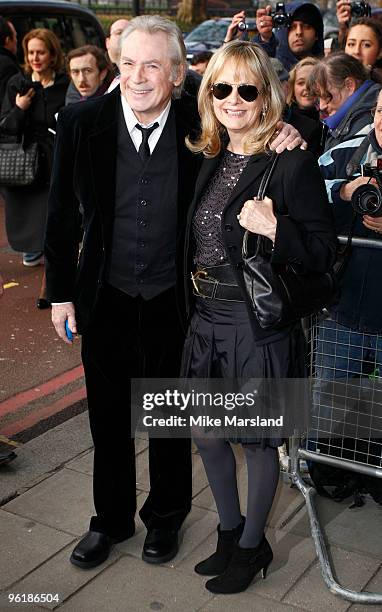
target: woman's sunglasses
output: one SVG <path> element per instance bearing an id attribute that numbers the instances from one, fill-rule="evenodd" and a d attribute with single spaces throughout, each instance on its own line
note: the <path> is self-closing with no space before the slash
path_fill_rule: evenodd
<path id="1" fill-rule="evenodd" d="M 252 102 L 256 100 L 263 90 L 259 91 L 257 87 L 251 84 L 246 84 L 234 85 L 227 83 L 223 82 L 214 83 L 211 87 L 211 90 L 214 97 L 219 100 L 222 100 L 228 97 L 232 92 L 234 87 L 236 87 L 239 95 L 242 99 L 248 102 Z"/>

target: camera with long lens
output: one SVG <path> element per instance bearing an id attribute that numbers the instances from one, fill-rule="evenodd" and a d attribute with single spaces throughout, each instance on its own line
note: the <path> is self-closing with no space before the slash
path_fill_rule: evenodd
<path id="1" fill-rule="evenodd" d="M 378 217 L 382 216 L 382 158 L 378 158 L 376 161 L 376 165 L 366 164 L 361 165 L 361 175 L 368 177 L 375 178 L 377 185 L 367 184 L 359 186 L 353 193 L 351 200 L 352 207 L 355 212 L 360 215 L 368 215 L 372 217 Z"/>
<path id="2" fill-rule="evenodd" d="M 368 3 L 363 0 L 358 1 L 350 3 L 351 16 L 355 18 L 366 17 L 370 17 L 371 15 L 371 7 Z"/>
<path id="3" fill-rule="evenodd" d="M 291 14 L 287 13 L 285 8 L 285 4 L 282 2 L 277 2 L 275 10 L 271 13 L 272 21 L 272 26 L 275 28 L 280 28 L 289 27 L 291 23 Z"/>

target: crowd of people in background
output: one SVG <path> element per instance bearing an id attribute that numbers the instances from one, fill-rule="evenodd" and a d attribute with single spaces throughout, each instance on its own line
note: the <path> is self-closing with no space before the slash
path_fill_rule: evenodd
<path id="1" fill-rule="evenodd" d="M 234 15 L 220 50 L 195 54 L 183 75 L 168 68 L 167 88 L 162 81 L 158 116 L 144 108 L 131 115 L 141 89 L 132 94 L 127 82 L 137 62 L 136 42 L 149 46 L 156 40 L 165 58 L 167 39 L 179 35 L 160 21 L 146 26 L 143 21 L 119 19 L 110 26 L 104 50 L 89 44 L 70 51 L 65 59 L 57 36 L 43 27 L 31 31 L 22 39 L 23 65 L 17 62 L 17 34 L 12 24 L 0 17 L 0 138 L 39 142 L 42 155 L 42 172 L 35 187 L 4 187 L 7 237 L 12 248 L 21 253 L 24 266 L 43 265 L 48 199 L 52 174 L 51 208 L 61 216 L 65 208 L 58 188 L 67 189 L 53 156 L 58 112 L 66 106 L 64 120 L 81 148 L 80 129 L 90 130 L 84 109 L 106 130 L 110 128 L 105 108 L 115 109 L 116 89 L 120 87 L 130 107 L 123 106 L 124 115 L 120 115 L 117 168 L 123 157 L 131 159 L 133 148 L 122 140 L 127 128 L 142 163 L 157 145 L 164 149 L 158 172 L 172 177 L 188 158 L 188 189 L 194 189 L 197 174 L 192 155 L 205 157 L 199 176 L 195 217 L 186 224 L 187 246 L 196 245 L 192 262 L 221 274 L 220 258 L 226 267 L 221 281 L 237 288 L 238 297 L 244 290 L 235 282 L 241 258 L 227 251 L 240 251 L 241 227 L 268 238 L 274 243 L 274 258 L 296 257 L 310 270 L 326 271 L 333 261 L 335 246 L 334 232 L 348 232 L 354 217 L 349 203 L 356 188 L 370 180 L 360 176 L 360 164 L 382 155 L 381 96 L 382 25 L 370 16 L 352 21 L 348 2 L 341 0 L 336 4 L 339 24 L 338 50 L 324 54 L 324 28 L 320 10 L 310 2 L 293 2 L 285 7 L 290 19 L 285 27 L 275 29 L 271 5 L 256 10 L 257 33 L 252 41 L 241 41 L 244 10 Z M 273 555 L 263 532 L 277 483 L 278 468 L 276 447 L 284 441 L 261 440 L 261 448 L 253 447 L 259 440 L 238 440 L 244 445 L 250 479 L 246 522 L 241 516 L 230 440 L 206 441 L 197 430 L 195 436 L 219 510 L 218 546 L 215 554 L 195 567 L 199 575 L 220 575 L 206 584 L 214 594 L 244 591 L 261 568 L 265 574 Z M 270 376 L 304 376 L 302 328 L 292 327 L 283 334 L 256 334 L 243 299 L 237 298 L 238 307 L 218 305 L 212 313 L 206 300 L 195 303 L 183 358 L 183 375 L 190 377 L 220 376 L 259 372 L 266 362 Z M 84 356 L 88 374 L 88 396 L 93 395 L 92 429 L 97 449 L 98 506 L 107 518 L 93 517 L 88 534 L 73 551 L 72 562 L 80 567 L 92 567 L 106 560 L 113 542 L 129 538 L 134 532 L 135 505 L 131 503 L 128 525 L 120 515 L 118 525 L 109 507 L 118 495 L 105 464 L 120 452 L 101 441 L 108 426 L 100 421 L 104 391 L 94 360 L 97 353 L 106 373 L 110 365 L 103 362 L 111 356 L 109 324 L 103 329 L 101 320 L 112 304 L 121 317 L 127 300 L 123 283 L 119 248 L 130 231 L 118 213 L 130 184 L 135 185 L 140 170 L 136 159 L 124 176 L 117 173 L 115 240 L 102 312 L 98 312 L 97 345 L 92 334 L 86 331 Z M 376 336 L 369 350 L 375 350 L 380 325 L 381 295 L 375 283 L 381 255 L 365 248 L 359 257 L 356 252 L 344 278 L 341 301 L 330 310 L 325 330 L 332 335 L 366 332 Z M 274 206 L 269 197 L 262 224 L 252 218 L 247 204 L 237 200 L 234 216 L 221 225 L 224 202 L 230 201 L 232 189 L 248 174 L 252 157 L 265 164 L 272 142 L 281 128 L 280 120 L 293 127 L 310 153 L 288 151 L 281 159 L 273 186 Z M 170 527 L 151 522 L 153 496 L 141 515 L 149 530 L 144 547 L 144 560 L 153 563 L 171 559 L 178 550 L 177 532 L 190 506 L 190 470 L 188 445 L 178 446 L 182 461 L 175 465 L 182 487 L 167 497 L 180 507 Z M 167 273 L 158 291 L 148 292 L 137 308 L 149 320 L 158 306 L 169 329 L 175 325 L 173 261 L 164 251 L 156 259 Z M 382 233 L 382 217 L 370 212 L 356 218 L 355 236 L 378 238 Z M 68 245 L 60 244 L 51 209 L 46 254 L 53 279 L 59 257 Z M 174 153 L 175 133 L 185 118 L 193 130 L 200 119 L 202 130 L 184 143 L 189 133 L 183 131 L 180 157 L 169 160 Z M 78 214 L 78 245 L 82 240 L 81 215 L 92 225 L 89 203 L 81 201 L 71 209 L 73 227 Z M 212 223 L 213 250 L 201 216 L 201 206 L 216 211 Z M 216 338 L 211 337 L 211 319 L 216 327 L 221 326 L 225 359 L 217 358 Z M 69 161 L 69 145 L 61 126 L 61 150 L 57 154 L 63 165 Z M 37 306 L 41 309 L 51 306 L 44 275 Z M 157 471 L 169 460 L 159 443 L 149 449 L 158 459 Z M 157 239 L 173 239 L 175 252 L 176 228 L 169 222 Z M 177 198 L 160 183 L 168 198 L 164 211 L 168 219 Z M 143 207 L 158 195 L 148 187 L 139 187 L 146 194 L 140 201 Z M 170 360 L 172 376 L 179 365 L 179 345 Z M 360 146 L 363 151 L 350 173 L 347 166 Z M 64 299 L 52 302 L 54 307 L 69 303 L 58 289 L 50 294 Z M 174 111 L 167 110 L 174 91 L 180 100 Z M 245 200 L 253 198 L 256 185 L 249 180 Z M 235 182 L 226 186 L 225 168 L 230 168 Z M 64 339 L 63 317 L 55 322 L 58 333 Z M 67 320 L 76 333 L 74 306 Z M 135 496 L 134 468 L 130 465 L 131 487 Z M 158 352 L 165 341 L 156 329 Z M 157 87 L 160 78 L 151 74 L 146 78 Z M 240 338 L 241 355 L 230 340 Z M 121 40 L 127 55 L 120 63 Z M 363 361 L 356 345 L 353 360 Z M 138 246 L 143 250 L 147 240 L 142 238 Z M 113 341 L 121 342 L 118 328 Z M 164 375 L 156 363 L 155 375 Z M 353 301 L 357 277 L 357 303 Z M 294 363 L 293 374 L 286 364 Z M 280 213 L 289 209 L 288 219 Z M 330 356 L 321 369 L 329 367 Z M 199 117 L 195 114 L 198 95 Z"/>
<path id="2" fill-rule="evenodd" d="M 60 42 L 53 33 L 38 29 L 21 40 L 25 62 L 20 66 L 17 59 L 17 33 L 12 23 L 0 17 L 0 131 L 2 140 L 8 136 L 31 138 L 38 138 L 45 151 L 44 181 L 36 190 L 5 189 L 7 235 L 12 248 L 23 253 L 23 264 L 27 266 L 43 264 L 43 242 L 47 195 L 51 167 L 56 115 L 64 105 L 85 101 L 112 91 L 119 83 L 118 59 L 120 37 L 130 20 L 122 18 L 112 23 L 105 41 L 106 51 L 89 44 L 71 50 L 65 59 L 61 51 Z M 358 60 L 344 69 L 347 60 L 342 56 L 332 57 L 326 65 L 324 58 L 324 31 L 321 13 L 314 4 L 307 2 L 293 2 L 285 7 L 290 19 L 289 27 L 273 28 L 272 5 L 258 9 L 256 16 L 257 34 L 252 41 L 261 46 L 272 59 L 273 67 L 281 83 L 285 96 L 284 119 L 297 128 L 307 143 L 309 148 L 317 157 L 332 144 L 352 135 L 362 123 L 369 123 L 368 113 L 372 108 L 381 79 L 378 65 L 382 55 L 382 27 L 379 21 L 370 17 L 351 19 L 350 4 L 345 0 L 338 0 L 337 5 L 337 17 L 339 25 L 339 37 L 333 47 Z M 191 59 L 183 88 L 191 95 L 197 95 L 203 75 L 212 56 L 212 51 L 197 52 Z M 232 18 L 223 44 L 243 36 L 243 32 L 237 26 L 245 20 L 245 12 L 241 11 Z M 345 101 L 350 98 L 340 113 L 346 115 L 344 130 L 333 129 L 339 118 L 329 118 Z M 324 72 L 324 65 L 329 76 L 321 84 L 321 91 L 314 91 L 312 84 L 318 71 Z M 48 308 L 44 281 L 36 304 L 40 308 Z M 348 88 L 349 80 L 343 88 L 345 80 L 354 76 L 354 90 Z M 331 87 L 342 93 L 340 98 L 332 94 Z"/>

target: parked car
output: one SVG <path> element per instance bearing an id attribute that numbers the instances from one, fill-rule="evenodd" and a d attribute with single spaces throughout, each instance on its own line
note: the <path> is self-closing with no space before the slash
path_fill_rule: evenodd
<path id="1" fill-rule="evenodd" d="M 27 32 L 35 28 L 47 28 L 54 32 L 60 40 L 65 53 L 74 48 L 87 44 L 94 44 L 104 49 L 105 35 L 102 26 L 92 11 L 75 3 L 64 0 L 0 0 L 0 15 L 12 22 L 17 32 L 19 45 L 18 53 L 19 61 L 23 62 L 23 56 L 21 46 L 22 39 Z"/>
<path id="2" fill-rule="evenodd" d="M 187 52 L 187 59 L 190 61 L 194 55 L 203 51 L 213 51 L 219 48 L 222 44 L 224 40 L 228 26 L 231 22 L 231 18 L 219 18 L 204 21 L 192 30 L 189 34 L 185 36 L 184 40 Z M 253 18 L 247 18 L 246 23 L 248 27 L 245 34 L 251 40 L 256 31 L 256 20 Z"/>

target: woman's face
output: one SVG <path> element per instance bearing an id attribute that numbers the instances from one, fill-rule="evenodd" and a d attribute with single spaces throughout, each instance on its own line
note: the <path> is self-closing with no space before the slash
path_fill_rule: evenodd
<path id="1" fill-rule="evenodd" d="M 381 52 L 377 37 L 373 29 L 366 25 L 356 25 L 350 28 L 347 39 L 345 49 L 345 53 L 354 57 L 361 61 L 363 65 L 369 67 L 374 66 Z"/>
<path id="2" fill-rule="evenodd" d="M 233 135 L 237 136 L 241 135 L 245 137 L 249 130 L 253 129 L 259 124 L 261 113 L 263 106 L 263 97 L 260 93 L 255 100 L 251 102 L 246 101 L 240 97 L 237 87 L 233 87 L 231 93 L 225 98 L 220 100 L 212 96 L 213 104 L 213 109 L 217 119 L 227 129 L 229 136 Z M 255 85 L 259 92 L 263 87 L 262 83 L 253 76 L 250 72 L 243 69 L 239 69 L 231 59 L 216 77 L 213 83 L 225 83 L 233 85 L 248 84 Z"/>
<path id="3" fill-rule="evenodd" d="M 318 97 L 310 94 L 307 88 L 307 84 L 308 80 L 310 74 L 313 69 L 313 66 L 303 66 L 296 70 L 296 75 L 294 87 L 294 96 L 296 100 L 298 107 L 303 108 L 301 109 L 313 107 Z"/>
<path id="4" fill-rule="evenodd" d="M 337 111 L 356 89 L 356 83 L 354 79 L 348 77 L 341 88 L 333 85 L 329 82 L 328 83 L 326 91 L 320 90 L 319 93 L 319 105 L 321 113 L 327 116 L 334 115 Z"/>
<path id="5" fill-rule="evenodd" d="M 374 115 L 374 125 L 375 133 L 378 144 L 382 147 L 382 92 L 381 92 L 378 97 Z"/>
<path id="6" fill-rule="evenodd" d="M 28 42 L 27 51 L 28 63 L 32 69 L 35 74 L 39 75 L 51 69 L 51 63 L 52 57 L 45 43 L 41 40 L 37 38 L 33 38 Z"/>

